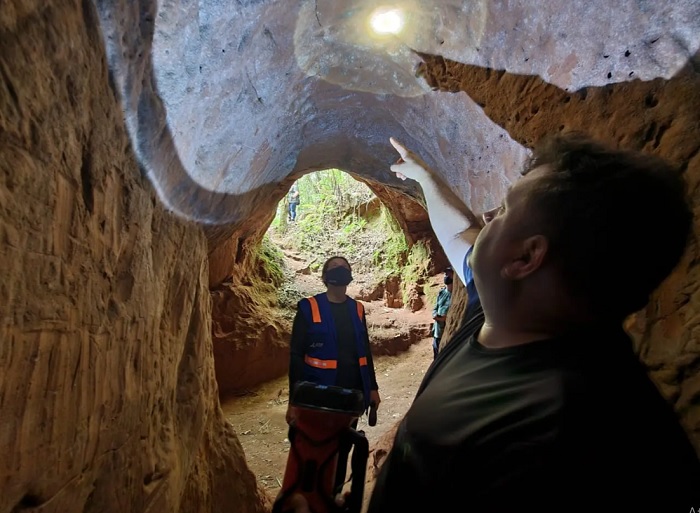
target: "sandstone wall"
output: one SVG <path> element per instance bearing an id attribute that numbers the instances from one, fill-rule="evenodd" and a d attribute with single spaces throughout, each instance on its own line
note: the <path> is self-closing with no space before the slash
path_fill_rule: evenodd
<path id="1" fill-rule="evenodd" d="M 0 513 L 20 511 L 63 512 L 262 512 L 267 504 L 245 463 L 241 447 L 219 408 L 212 353 L 206 240 L 200 228 L 175 219 L 163 210 L 135 162 L 123 125 L 122 113 L 110 88 L 102 43 L 91 1 L 11 0 L 0 4 Z"/>
<path id="2" fill-rule="evenodd" d="M 217 382 L 222 395 L 246 390 L 286 374 L 288 370 L 292 321 L 282 315 L 277 303 L 277 286 L 256 257 L 257 251 L 253 248 L 244 250 L 246 256 L 240 261 L 230 263 L 235 269 L 234 275 L 211 290 L 212 304 L 212 327 L 213 349 Z"/>

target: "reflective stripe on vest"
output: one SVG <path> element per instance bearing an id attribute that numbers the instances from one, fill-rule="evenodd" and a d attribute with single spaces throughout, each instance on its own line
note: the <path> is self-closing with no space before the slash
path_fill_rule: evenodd
<path id="1" fill-rule="evenodd" d="M 337 360 L 324 360 L 313 358 L 307 355 L 305 357 L 305 363 L 310 366 L 321 369 L 337 369 Z M 312 323 L 320 323 L 322 322 L 318 303 L 315 297 L 307 297 L 311 307 L 312 317 Z M 356 301 L 358 317 L 362 322 L 364 311 L 363 304 Z M 367 366 L 368 364 L 366 357 L 359 357 L 359 366 Z"/>
<path id="2" fill-rule="evenodd" d="M 337 360 L 323 360 L 315 358 L 305 355 L 304 361 L 308 365 L 312 367 L 323 369 L 337 369 Z"/>
<path id="3" fill-rule="evenodd" d="M 312 317 L 312 322 L 315 323 L 321 323 L 321 319 L 320 312 L 317 300 L 313 297 L 308 297 L 310 298 L 307 298 L 309 302 L 311 307 Z"/>
<path id="4" fill-rule="evenodd" d="M 321 312 L 318 308 L 318 302 L 315 297 L 307 297 L 311 306 L 311 320 L 316 324 L 321 323 Z M 358 300 L 357 305 L 357 316 L 362 320 L 365 310 L 361 303 Z"/>
<path id="5" fill-rule="evenodd" d="M 317 300 L 313 297 L 309 297 L 308 300 L 311 306 L 312 318 L 312 323 L 321 323 L 321 317 L 319 308 Z M 362 303 L 356 301 L 358 317 L 362 320 L 363 319 L 364 309 Z"/>
<path id="6" fill-rule="evenodd" d="M 337 369 L 337 360 L 323 360 L 315 358 L 305 355 L 304 361 L 309 366 L 321 369 Z M 367 357 L 360 357 L 358 361 L 360 366 L 368 366 Z"/>

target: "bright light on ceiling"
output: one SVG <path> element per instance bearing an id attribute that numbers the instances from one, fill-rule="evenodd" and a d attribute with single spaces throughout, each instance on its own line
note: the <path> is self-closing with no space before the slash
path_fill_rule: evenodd
<path id="1" fill-rule="evenodd" d="M 391 34 L 398 34 L 403 29 L 404 23 L 404 18 L 401 10 L 394 8 L 380 7 L 374 11 L 370 17 L 370 25 L 373 31 L 380 35 Z"/>

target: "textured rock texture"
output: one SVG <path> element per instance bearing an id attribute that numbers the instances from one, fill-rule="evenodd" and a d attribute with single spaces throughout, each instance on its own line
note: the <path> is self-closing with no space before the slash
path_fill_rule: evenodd
<path id="1" fill-rule="evenodd" d="M 100 0 L 100 12 L 117 89 L 124 94 L 128 124 L 137 141 L 138 152 L 163 201 L 184 216 L 211 223 L 240 223 L 259 203 L 279 199 L 285 191 L 275 185 L 290 173 L 336 166 L 414 194 L 415 186 L 395 180 L 385 170 L 396 154 L 386 141 L 391 134 L 418 150 L 428 162 L 443 170 L 452 185 L 466 198 L 472 197 L 472 186 L 460 176 L 467 168 L 474 177 L 506 182 L 523 157 L 523 149 L 465 96 L 433 92 L 414 73 L 421 60 L 417 52 L 441 55 L 461 63 L 539 77 L 563 89 L 573 90 L 633 79 L 671 78 L 700 47 L 700 5 L 697 1 L 649 2 L 640 0 L 536 3 L 525 1 L 405 1 L 405 31 L 395 36 L 377 37 L 368 30 L 368 19 L 377 3 L 366 0 L 314 0 L 223 2 L 194 2 L 179 0 L 143 0 L 138 9 L 125 0 L 116 2 Z M 459 148 L 451 147 L 454 141 L 465 141 Z"/>
<path id="2" fill-rule="evenodd" d="M 222 511 L 261 512 L 267 508 L 230 425 L 225 422 L 218 401 L 211 342 L 206 239 L 200 228 L 166 213 L 137 166 L 122 120 L 122 112 L 108 84 L 106 61 L 93 5 L 89 2 L 4 2 L 0 8 L 0 354 L 0 512 L 205 512 Z"/>
<path id="3" fill-rule="evenodd" d="M 406 0 L 406 32 L 381 39 L 366 33 L 366 21 L 376 2 L 353 0 L 255 0 L 238 2 L 171 0 L 5 0 L 0 11 L 0 512 L 171 512 L 263 511 L 269 506 L 246 467 L 239 444 L 220 412 L 214 375 L 210 283 L 217 315 L 213 328 L 228 337 L 263 325 L 246 323 L 240 305 L 248 296 L 249 254 L 293 179 L 308 171 L 337 166 L 366 180 L 397 215 L 410 237 L 430 236 L 416 183 L 398 181 L 386 168 L 397 158 L 387 139 L 392 135 L 420 153 L 476 212 L 497 204 L 537 137 L 553 130 L 583 129 L 617 144 L 659 154 L 684 167 L 700 220 L 700 110 L 697 51 L 700 46 L 700 2 L 689 0 L 651 2 L 640 0 L 569 2 Z M 629 321 L 642 357 L 700 446 L 700 269 L 696 239 L 675 274 L 658 290 L 646 310 Z M 253 346 L 247 360 L 234 352 L 228 357 L 249 363 L 269 349 Z M 249 305 L 249 320 L 261 312 Z"/>
<path id="4" fill-rule="evenodd" d="M 256 258 L 257 252 L 243 250 L 244 259 L 236 261 L 233 275 L 212 288 L 213 347 L 217 382 L 222 395 L 232 392 L 239 392 L 286 374 L 289 362 L 289 341 L 291 337 L 291 321 L 282 317 L 277 306 L 277 285 L 266 267 Z"/>

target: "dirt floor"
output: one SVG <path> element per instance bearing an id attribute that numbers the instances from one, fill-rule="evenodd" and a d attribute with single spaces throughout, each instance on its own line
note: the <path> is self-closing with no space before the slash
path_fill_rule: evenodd
<path id="1" fill-rule="evenodd" d="M 366 416 L 360 419 L 358 429 L 366 431 L 372 452 L 374 444 L 396 426 L 408 409 L 425 372 L 432 361 L 430 330 L 432 304 L 416 312 L 403 308 L 387 308 L 381 299 L 375 301 L 364 301 L 381 400 L 376 427 L 368 427 Z M 222 399 L 224 413 L 235 429 L 245 452 L 248 464 L 263 488 L 274 498 L 281 488 L 289 449 L 285 417 L 288 401 L 288 382 L 285 376 L 262 385 L 239 396 Z M 288 248 L 283 248 L 287 267 L 292 272 L 295 287 L 305 295 L 316 294 L 324 289 L 317 272 L 308 273 L 308 259 Z M 355 298 L 371 278 L 357 274 L 356 279 L 348 289 L 348 295 Z M 372 481 L 374 456 L 371 451 L 368 463 L 368 477 Z M 371 491 L 371 482 L 368 482 L 365 494 L 365 505 Z M 436 276 L 429 286 L 439 287 L 440 276 Z"/>

